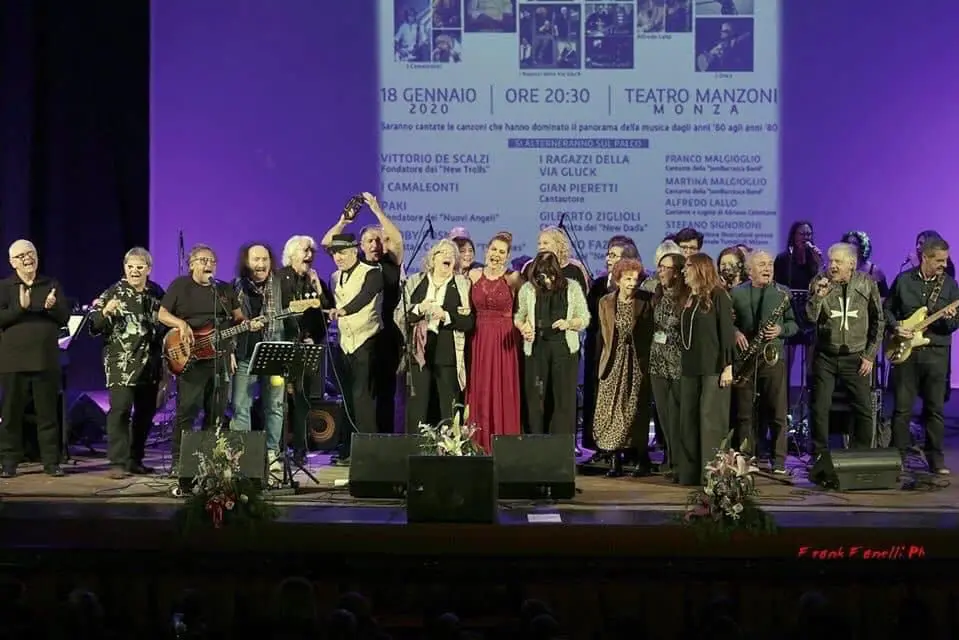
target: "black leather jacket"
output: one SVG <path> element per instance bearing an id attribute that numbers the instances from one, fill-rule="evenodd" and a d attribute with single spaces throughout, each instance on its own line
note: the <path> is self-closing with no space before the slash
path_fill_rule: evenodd
<path id="1" fill-rule="evenodd" d="M 823 296 L 815 294 L 819 277 L 814 278 L 810 286 L 810 294 L 806 309 L 809 320 L 815 324 L 817 337 L 817 349 L 831 355 L 839 355 L 861 353 L 863 358 L 874 359 L 880 347 L 885 325 L 885 318 L 877 284 L 873 278 L 861 272 L 854 272 L 847 285 L 831 285 Z"/>

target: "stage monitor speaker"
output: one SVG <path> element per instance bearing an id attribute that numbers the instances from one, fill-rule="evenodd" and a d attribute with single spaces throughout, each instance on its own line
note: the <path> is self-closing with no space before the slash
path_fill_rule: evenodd
<path id="1" fill-rule="evenodd" d="M 351 461 L 349 473 L 349 487 L 350 495 L 357 498 L 378 499 L 402 499 L 406 497 L 409 475 L 409 457 L 422 454 L 424 441 L 423 436 L 383 434 L 352 433 Z"/>
<path id="2" fill-rule="evenodd" d="M 67 418 L 66 423 L 68 427 L 70 441 L 74 443 L 81 442 L 88 445 L 95 442 L 103 442 L 106 437 L 106 419 L 109 408 L 109 397 L 105 392 L 98 397 L 88 393 L 81 393 L 69 407 L 67 411 Z"/>
<path id="3" fill-rule="evenodd" d="M 311 398 L 309 411 L 307 417 L 307 429 L 309 446 L 311 450 L 328 452 L 337 448 L 340 443 L 340 433 L 346 426 L 342 401 L 338 399 L 319 399 Z"/>
<path id="4" fill-rule="evenodd" d="M 223 435 L 234 449 L 241 449 L 243 453 L 240 459 L 240 471 L 247 478 L 265 487 L 264 479 L 268 478 L 267 461 L 266 432 L 223 431 Z M 183 434 L 178 477 L 180 486 L 185 491 L 190 490 L 193 480 L 198 472 L 199 466 L 197 451 L 207 456 L 211 456 L 215 446 L 217 437 L 215 431 L 191 431 Z"/>
<path id="5" fill-rule="evenodd" d="M 897 449 L 878 449 L 838 450 L 818 455 L 809 473 L 809 479 L 813 482 L 829 488 L 845 491 L 874 490 L 891 490 L 901 488 L 900 475 L 902 471 L 902 459 Z"/>
<path id="6" fill-rule="evenodd" d="M 510 500 L 528 499 L 567 500 L 575 497 L 575 435 L 544 435 L 494 436 L 493 449 L 499 498 Z"/>
<path id="7" fill-rule="evenodd" d="M 494 459 L 488 456 L 433 456 L 415 455 L 408 458 L 409 468 L 407 506 L 407 523 L 450 523 L 493 524 L 497 523 L 497 490 Z"/>

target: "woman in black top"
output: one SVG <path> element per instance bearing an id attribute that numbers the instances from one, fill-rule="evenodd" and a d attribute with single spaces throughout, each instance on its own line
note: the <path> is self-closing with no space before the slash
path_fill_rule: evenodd
<path id="1" fill-rule="evenodd" d="M 789 230 L 786 250 L 775 257 L 774 264 L 774 281 L 790 289 L 807 291 L 813 279 L 822 269 L 822 256 L 820 251 L 813 242 L 813 225 L 807 221 L 796 221 Z"/>
<path id="2" fill-rule="evenodd" d="M 735 340 L 735 330 L 730 299 L 722 285 L 712 259 L 707 254 L 695 254 L 688 258 L 683 274 L 690 293 L 680 307 L 680 340 L 682 375 L 680 381 L 680 420 L 675 459 L 676 469 L 681 484 L 692 486 L 701 485 L 704 467 L 713 457 L 729 430 L 730 396 Z"/>
<path id="3" fill-rule="evenodd" d="M 535 259 L 529 272 L 531 277 L 519 290 L 514 322 L 523 337 L 525 396 L 527 424 L 531 433 L 567 434 L 574 435 L 576 423 L 576 392 L 581 333 L 588 327 L 589 317 L 585 295 L 578 282 L 564 276 L 557 258 L 552 252 L 540 252 Z"/>

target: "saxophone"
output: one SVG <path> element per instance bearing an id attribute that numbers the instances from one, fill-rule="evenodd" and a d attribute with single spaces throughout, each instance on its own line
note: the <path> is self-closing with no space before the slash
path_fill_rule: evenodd
<path id="1" fill-rule="evenodd" d="M 757 357 L 761 357 L 763 361 L 768 367 L 777 363 L 779 359 L 779 348 L 774 342 L 765 340 L 762 335 L 769 329 L 779 323 L 786 311 L 793 304 L 790 294 L 784 294 L 783 299 L 775 309 L 770 317 L 760 328 L 745 350 L 738 354 L 733 364 L 734 384 L 740 384 L 749 378 L 757 363 Z"/>

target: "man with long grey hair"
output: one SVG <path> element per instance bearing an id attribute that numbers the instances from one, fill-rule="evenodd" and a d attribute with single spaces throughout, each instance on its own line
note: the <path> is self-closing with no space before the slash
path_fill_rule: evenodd
<path id="1" fill-rule="evenodd" d="M 91 334 L 103 336 L 103 362 L 110 404 L 107 416 L 108 456 L 111 466 L 110 477 L 120 479 L 131 473 L 140 475 L 152 473 L 152 469 L 144 465 L 145 445 L 156 411 L 162 359 L 162 326 L 158 321 L 158 313 L 164 290 L 148 280 L 153 265 L 151 253 L 141 247 L 134 247 L 126 253 L 123 264 L 124 278 L 109 287 L 95 300 L 89 318 Z"/>
<path id="2" fill-rule="evenodd" d="M 872 405 L 871 383 L 876 357 L 881 344 L 885 322 L 882 304 L 875 280 L 857 270 L 858 255 L 855 247 L 843 242 L 829 247 L 827 272 L 813 279 L 806 308 L 808 320 L 814 324 L 816 331 L 815 353 L 811 369 L 812 387 L 811 412 L 813 446 L 817 464 L 809 477 L 818 483 L 829 484 L 835 482 L 828 445 L 829 433 L 829 420 L 833 396 L 838 381 L 842 383 L 848 395 L 853 417 L 852 447 L 871 448 L 875 437 L 874 409 Z"/>
<path id="3" fill-rule="evenodd" d="M 60 390 L 60 355 L 58 345 L 59 331 L 69 320 L 70 308 L 59 282 L 54 278 L 40 274 L 38 251 L 31 241 L 21 239 L 14 242 L 7 251 L 14 274 L 0 282 L 0 330 L 4 331 L 0 344 L 0 378 L 3 390 L 3 418 L 0 429 L 0 476 L 7 478 L 15 476 L 23 455 L 23 420 L 25 411 L 31 398 L 35 407 L 39 448 L 44 471 L 47 475 L 57 477 L 65 475 L 60 467 L 61 441 L 58 435 L 58 394 Z"/>

